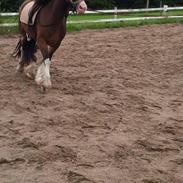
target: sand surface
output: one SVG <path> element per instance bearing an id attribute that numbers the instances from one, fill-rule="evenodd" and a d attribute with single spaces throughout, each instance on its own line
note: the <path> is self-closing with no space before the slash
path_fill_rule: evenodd
<path id="1" fill-rule="evenodd" d="M 183 183 L 183 24 L 170 24 L 168 25 L 161 25 L 145 26 L 137 28 L 128 28 L 84 31 L 77 33 L 69 33 L 65 38 L 62 45 L 55 54 L 51 68 L 53 88 L 46 93 L 42 93 L 39 87 L 31 80 L 21 75 L 15 75 L 15 69 L 18 62 L 9 57 L 18 40 L 18 36 L 0 36 L 0 183 Z"/>

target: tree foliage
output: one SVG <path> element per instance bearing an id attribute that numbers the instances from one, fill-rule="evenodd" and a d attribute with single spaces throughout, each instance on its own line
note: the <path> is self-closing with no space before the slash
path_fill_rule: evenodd
<path id="1" fill-rule="evenodd" d="M 1 12 L 10 11 L 8 12 L 18 11 L 18 8 L 23 1 L 24 0 L 0 0 L 0 12 Z"/>
<path id="2" fill-rule="evenodd" d="M 86 0 L 86 1 L 88 5 L 89 9 L 110 9 L 115 7 L 116 6 L 119 8 L 145 8 L 147 0 Z M 6 11 L 10 12 L 14 11 L 18 11 L 18 8 L 20 5 L 24 0 L 0 0 L 0 12 L 4 12 Z M 150 2 L 150 7 L 160 7 L 160 4 L 166 4 L 170 6 L 183 6 L 183 0 L 149 0 Z"/>
<path id="3" fill-rule="evenodd" d="M 145 8 L 146 6 L 147 0 L 114 0 L 114 6 L 116 6 L 120 8 Z M 160 7 L 160 5 L 164 5 L 165 4 L 169 6 L 183 6 L 183 0 L 149 0 L 150 4 L 149 4 L 150 6 L 148 7 Z"/>

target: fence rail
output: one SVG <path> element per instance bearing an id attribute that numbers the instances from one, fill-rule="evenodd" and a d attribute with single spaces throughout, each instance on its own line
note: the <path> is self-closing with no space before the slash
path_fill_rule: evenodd
<path id="1" fill-rule="evenodd" d="M 113 19 L 106 19 L 90 20 L 72 21 L 68 21 L 68 24 L 91 23 L 111 22 L 121 22 L 126 21 L 143 20 L 162 19 L 169 18 L 169 19 L 176 18 L 183 18 L 183 16 L 168 16 L 150 17 L 142 17 L 124 18 L 117 18 L 117 14 L 122 13 L 130 12 L 128 13 L 135 12 L 146 12 L 159 11 L 166 12 L 170 10 L 183 10 L 183 7 L 169 7 L 165 5 L 163 8 L 157 8 L 139 9 L 119 9 L 115 8 L 114 10 L 101 10 L 91 11 L 87 11 L 86 14 L 91 14 L 104 13 L 102 14 L 110 13 L 115 15 Z M 3 23 L 5 24 L 0 24 L 0 27 L 7 27 L 16 26 L 19 24 L 15 23 Z M 16 16 L 19 14 L 16 12 L 12 12 L 14 13 L 0 13 L 0 16 Z"/>
<path id="2" fill-rule="evenodd" d="M 103 19 L 93 20 L 89 20 L 73 21 L 69 21 L 66 23 L 71 24 L 77 24 L 92 23 L 100 23 L 121 22 L 131 21 L 146 20 L 151 20 L 166 19 L 174 19 L 183 18 L 183 16 L 170 16 L 166 17 L 160 16 L 162 17 L 140 17 L 126 18 L 110 19 Z M 0 27 L 9 27 L 18 26 L 18 24 L 16 23 L 9 23 L 11 24 L 6 23 L 4 24 L 0 24 Z"/>
<path id="3" fill-rule="evenodd" d="M 163 11 L 178 10 L 183 10 L 183 7 L 169 7 L 165 6 L 161 8 L 150 8 L 146 9 L 148 8 L 140 9 L 120 9 L 106 10 L 102 10 L 90 11 L 86 12 L 89 14 L 102 13 L 125 13 L 140 12 L 146 12 L 159 11 Z"/>
<path id="4" fill-rule="evenodd" d="M 169 7 L 165 5 L 164 7 L 160 8 L 150 8 L 146 9 L 148 8 L 140 9 L 117 9 L 117 8 L 110 10 L 102 10 L 90 11 L 86 11 L 85 15 L 86 14 L 90 14 L 105 13 L 125 13 L 129 12 L 127 13 L 138 12 L 146 12 L 159 11 L 163 11 L 178 10 L 183 10 L 183 7 Z M 0 16 L 17 16 L 18 14 L 18 12 L 15 12 L 11 13 L 0 13 Z"/>

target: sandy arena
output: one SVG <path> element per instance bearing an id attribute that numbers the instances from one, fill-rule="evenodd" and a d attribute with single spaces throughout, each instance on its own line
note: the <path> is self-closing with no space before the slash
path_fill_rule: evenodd
<path id="1" fill-rule="evenodd" d="M 55 54 L 51 68 L 53 88 L 44 95 L 35 82 L 21 75 L 16 75 L 15 70 L 17 63 L 10 55 L 15 47 L 18 40 L 18 36 L 0 36 L 0 183 L 183 183 L 183 25 L 179 24 L 171 24 L 167 25 L 155 25 L 136 28 L 127 28 L 104 30 L 91 30 L 67 34 L 61 46 Z"/>

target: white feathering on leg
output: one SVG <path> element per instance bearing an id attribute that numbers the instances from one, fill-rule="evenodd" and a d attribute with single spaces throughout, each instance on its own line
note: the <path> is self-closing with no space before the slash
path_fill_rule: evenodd
<path id="1" fill-rule="evenodd" d="M 42 85 L 46 87 L 51 87 L 50 71 L 50 66 L 51 62 L 49 58 L 45 60 L 44 61 L 39 67 L 37 71 L 36 77 L 35 80 L 38 85 Z"/>

